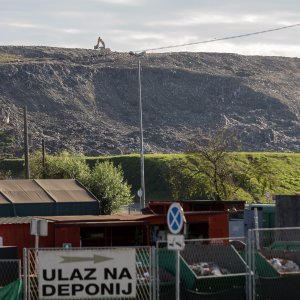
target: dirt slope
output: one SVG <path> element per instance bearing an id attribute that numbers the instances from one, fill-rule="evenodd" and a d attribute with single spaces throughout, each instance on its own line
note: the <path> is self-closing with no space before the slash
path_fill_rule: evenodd
<path id="1" fill-rule="evenodd" d="M 199 130 L 204 133 L 222 126 L 230 126 L 238 132 L 243 149 L 249 151 L 300 151 L 300 58 L 245 56 L 230 54 L 204 53 L 167 53 L 163 54 L 149 54 L 141 58 L 142 72 L 142 89 L 145 153 L 162 152 L 180 152 L 186 150 L 189 141 Z M 15 153 L 21 155 L 23 123 L 23 106 L 27 106 L 32 150 L 40 147 L 40 140 L 44 136 L 48 151 L 54 152 L 64 149 L 74 149 L 88 155 L 130 153 L 139 151 L 139 128 L 137 58 L 126 53 L 106 52 L 82 49 L 67 49 L 44 47 L 24 47 L 2 46 L 0 52 L 0 125 L 9 130 L 16 140 Z M 3 122 L 9 113 L 10 124 Z"/>

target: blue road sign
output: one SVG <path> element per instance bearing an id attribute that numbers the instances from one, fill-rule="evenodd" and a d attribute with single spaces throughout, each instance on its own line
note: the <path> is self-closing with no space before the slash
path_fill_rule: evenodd
<path id="1" fill-rule="evenodd" d="M 182 208 L 179 203 L 174 203 L 169 207 L 167 215 L 167 221 L 168 227 L 171 233 L 173 234 L 177 234 L 182 230 L 184 223 L 184 213 Z"/>

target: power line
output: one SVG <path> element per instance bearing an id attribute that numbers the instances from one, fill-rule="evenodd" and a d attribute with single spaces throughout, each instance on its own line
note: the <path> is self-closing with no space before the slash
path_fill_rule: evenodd
<path id="1" fill-rule="evenodd" d="M 166 49 L 175 48 L 200 44 L 210 43 L 225 40 L 234 39 L 251 36 L 270 32 L 282 30 L 289 28 L 300 26 L 300 23 L 296 24 L 290 25 L 271 29 L 260 31 L 249 33 L 238 35 L 231 36 L 219 38 L 217 38 L 201 41 L 189 43 L 173 45 L 159 47 L 141 50 L 133 51 L 135 53 L 153 51 L 158 50 L 162 50 Z"/>

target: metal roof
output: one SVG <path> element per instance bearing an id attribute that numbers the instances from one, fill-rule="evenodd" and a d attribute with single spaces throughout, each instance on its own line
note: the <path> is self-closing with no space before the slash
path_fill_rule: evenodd
<path id="1" fill-rule="evenodd" d="M 0 193 L 0 204 L 7 204 L 8 202 L 6 198 Z"/>
<path id="2" fill-rule="evenodd" d="M 51 223 L 62 224 L 75 224 L 79 225 L 86 224 L 84 225 L 93 224 L 99 226 L 107 224 L 112 225 L 135 225 L 144 224 L 150 221 L 152 217 L 159 216 L 163 218 L 165 217 L 164 215 L 150 214 L 146 215 L 137 213 L 133 214 L 118 213 L 111 215 L 80 215 L 46 216 L 24 217 L 0 217 L 0 224 L 23 224 L 30 223 L 33 218 L 44 219 Z M 209 215 L 224 214 L 224 211 L 207 211 L 205 212 L 185 212 L 185 216 L 194 215 Z"/>
<path id="3" fill-rule="evenodd" d="M 31 223 L 32 217 L 0 217 L 0 224 L 26 224 Z"/>
<path id="4" fill-rule="evenodd" d="M 87 215 L 65 216 L 52 216 L 20 217 L 0 217 L 0 224 L 25 224 L 30 223 L 33 218 L 41 219 L 45 219 L 49 222 L 56 223 L 69 223 L 67 224 L 74 223 L 95 223 L 102 224 L 106 223 L 112 224 L 112 223 L 116 224 L 135 223 L 140 223 L 149 217 L 141 214 L 131 214 L 133 215 L 125 214 L 116 214 L 112 215 Z"/>
<path id="5" fill-rule="evenodd" d="M 74 223 L 81 222 L 92 223 L 92 222 L 96 223 L 100 223 L 121 222 L 128 222 L 147 221 L 156 216 L 167 219 L 165 215 L 153 214 L 146 214 L 148 215 L 137 213 L 135 214 L 118 213 L 110 215 L 77 215 L 55 216 L 40 216 L 37 218 L 44 219 L 57 223 Z M 204 211 L 202 212 L 185 212 L 185 216 L 194 215 L 209 215 L 224 214 L 224 211 Z"/>
<path id="6" fill-rule="evenodd" d="M 23 180 L 0 180 L 0 205 L 9 203 L 18 204 L 48 203 L 75 202 L 93 202 L 97 201 L 96 197 L 89 192 L 86 188 L 77 181 L 73 179 L 36 179 Z"/>
<path id="7" fill-rule="evenodd" d="M 152 216 L 149 215 L 135 214 L 115 214 L 111 215 L 86 215 L 58 216 L 43 216 L 37 218 L 39 218 L 48 220 L 54 222 L 60 223 L 87 222 L 110 222 L 141 221 L 147 219 Z"/>

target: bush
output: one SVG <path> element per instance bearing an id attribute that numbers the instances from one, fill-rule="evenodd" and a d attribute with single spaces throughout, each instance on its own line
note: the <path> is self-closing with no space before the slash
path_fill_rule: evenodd
<path id="1" fill-rule="evenodd" d="M 123 205 L 127 205 L 131 203 L 133 198 L 131 194 L 131 190 L 130 187 L 124 180 L 123 172 L 120 166 L 115 167 L 112 162 L 107 161 L 103 162 L 98 162 L 95 166 L 91 173 L 90 179 L 88 184 L 90 189 L 94 194 L 100 201 L 100 209 L 102 214 L 110 214 L 115 211 L 119 209 Z"/>

